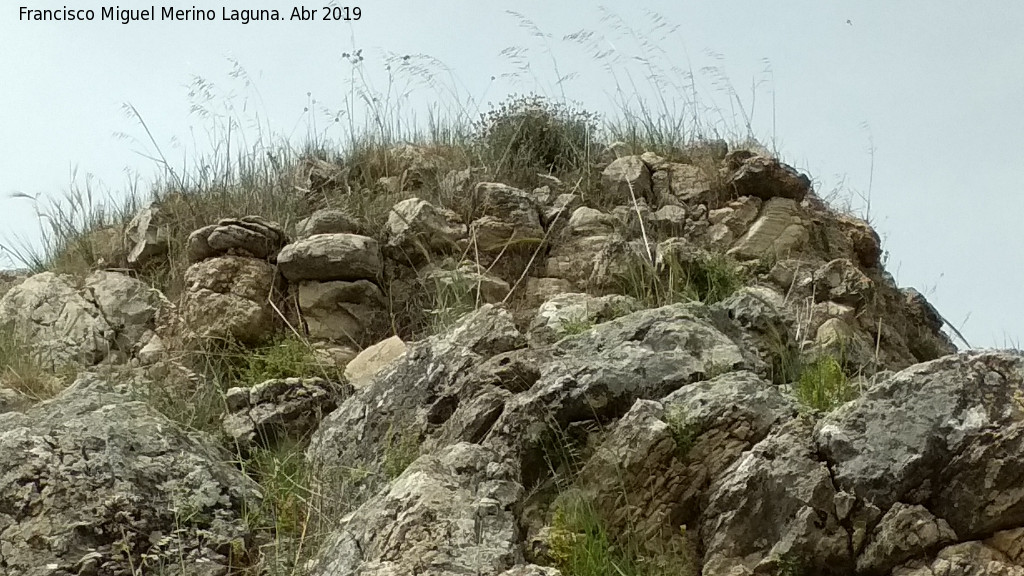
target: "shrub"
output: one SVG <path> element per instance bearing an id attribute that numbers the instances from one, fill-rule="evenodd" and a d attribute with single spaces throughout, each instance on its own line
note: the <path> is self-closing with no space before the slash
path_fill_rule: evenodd
<path id="1" fill-rule="evenodd" d="M 552 101 L 536 95 L 523 96 L 511 96 L 497 106 L 481 116 L 474 126 L 476 140 L 496 175 L 508 177 L 521 185 L 535 184 L 536 173 L 570 172 L 580 170 L 588 165 L 597 127 L 597 115 L 562 103 Z"/>
<path id="2" fill-rule="evenodd" d="M 817 358 L 803 367 L 796 385 L 795 393 L 799 401 L 811 408 L 827 412 L 854 398 L 857 390 L 850 384 L 840 361 L 833 356 L 825 355 Z"/>
<path id="3" fill-rule="evenodd" d="M 395 480 L 419 455 L 419 436 L 412 430 L 397 430 L 390 425 L 384 440 L 385 448 L 382 464 L 382 470 L 388 479 Z"/>

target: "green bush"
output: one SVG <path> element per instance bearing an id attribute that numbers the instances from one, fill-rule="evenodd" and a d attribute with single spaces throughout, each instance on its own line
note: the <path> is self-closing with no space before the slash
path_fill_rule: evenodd
<path id="1" fill-rule="evenodd" d="M 614 544 L 593 504 L 574 494 L 564 498 L 556 508 L 548 541 L 551 559 L 564 576 L 638 576 L 642 573 L 635 559 Z"/>
<path id="2" fill-rule="evenodd" d="M 676 445 L 676 450 L 678 458 L 684 458 L 690 451 L 700 431 L 696 425 L 687 422 L 686 411 L 681 405 L 674 405 L 669 408 L 665 415 L 665 421 L 668 425 Z"/>
<path id="3" fill-rule="evenodd" d="M 515 180 L 518 185 L 535 184 L 536 173 L 570 172 L 579 170 L 588 164 L 597 130 L 597 115 L 562 103 L 552 101 L 536 95 L 511 96 L 497 106 L 481 116 L 474 126 L 475 140 L 481 147 L 495 173 Z"/>

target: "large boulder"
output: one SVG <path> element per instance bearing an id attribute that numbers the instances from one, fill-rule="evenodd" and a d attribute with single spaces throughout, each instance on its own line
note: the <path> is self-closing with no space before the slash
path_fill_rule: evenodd
<path id="1" fill-rule="evenodd" d="M 802 248 L 808 240 L 809 234 L 799 214 L 800 207 L 795 200 L 783 197 L 773 197 L 765 203 L 758 218 L 727 253 L 742 260 L 777 257 L 782 258 Z"/>
<path id="2" fill-rule="evenodd" d="M 4 567 L 9 573 L 35 576 L 75 574 L 132 575 L 142 567 L 164 567 L 166 575 L 225 574 L 232 563 L 241 563 L 253 544 L 252 535 L 245 521 L 245 511 L 259 505 L 260 495 L 254 483 L 231 464 L 231 456 L 183 429 L 148 406 L 117 392 L 99 376 L 87 374 L 56 398 L 20 413 L 12 412 L 0 415 L 0 537 Z"/>
<path id="3" fill-rule="evenodd" d="M 273 266 L 265 261 L 239 256 L 222 256 L 201 261 L 189 267 L 185 274 L 186 288 L 181 307 L 184 322 L 191 334 L 199 338 L 232 339 L 246 343 L 258 343 L 272 334 L 276 327 L 276 315 L 273 305 L 280 297 L 280 280 Z"/>
<path id="4" fill-rule="evenodd" d="M 420 574 L 436 576 L 454 576 L 466 574 L 498 576 L 521 561 L 517 520 L 515 510 L 524 495 L 513 464 L 499 462 L 494 451 L 475 444 L 460 443 L 418 458 L 387 488 L 344 519 L 319 552 L 312 573 L 319 576 L 354 576 L 362 574 Z"/>
<path id="5" fill-rule="evenodd" d="M 626 203 L 643 198 L 649 198 L 652 193 L 652 187 L 651 172 L 640 156 L 624 156 L 613 161 L 602 171 L 602 184 L 604 192 L 608 197 Z"/>
<path id="6" fill-rule="evenodd" d="M 67 366 L 90 366 L 105 361 L 123 360 L 135 354 L 153 335 L 159 313 L 169 305 L 160 293 L 138 280 L 117 272 L 95 271 L 82 281 L 70 276 L 46 272 L 32 276 L 8 291 L 0 301 L 0 322 L 14 330 L 22 340 L 29 343 L 38 360 L 45 366 L 55 369 Z"/>
<path id="7" fill-rule="evenodd" d="M 278 264 L 283 275 L 291 282 L 310 281 L 352 281 L 375 278 L 382 272 L 382 261 L 378 243 L 373 238 L 352 234 L 318 234 L 288 245 L 278 254 Z"/>
<path id="8" fill-rule="evenodd" d="M 908 368 L 868 389 L 860 398 L 841 407 L 818 424 L 815 433 L 816 448 L 829 463 L 836 486 L 885 512 L 898 502 L 925 505 L 932 514 L 945 520 L 960 538 L 973 538 L 1024 525 L 1024 489 L 1018 480 L 1024 475 L 1024 408 L 1019 400 L 1024 374 L 1024 354 L 1008 352 L 969 352 L 945 357 Z"/>

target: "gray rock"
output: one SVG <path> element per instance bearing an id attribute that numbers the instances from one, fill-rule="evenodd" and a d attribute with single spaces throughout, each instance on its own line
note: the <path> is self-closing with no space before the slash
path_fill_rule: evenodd
<path id="1" fill-rule="evenodd" d="M 386 312 L 386 300 L 383 293 L 377 285 L 367 280 L 358 280 L 353 282 L 343 281 L 321 282 L 302 282 L 298 287 L 298 302 L 308 335 L 313 338 L 338 341 L 359 346 L 374 341 L 375 331 L 379 331 Z"/>
<path id="2" fill-rule="evenodd" d="M 1024 567 L 1007 558 L 1003 553 L 980 542 L 973 541 L 953 545 L 942 549 L 931 562 L 924 563 L 916 562 L 896 569 L 890 574 L 894 576 L 1024 576 Z"/>
<path id="3" fill-rule="evenodd" d="M 245 256 L 260 259 L 273 259 L 288 239 L 280 225 L 257 216 L 246 216 L 241 218 L 232 218 L 220 220 L 217 224 L 205 226 L 191 233 L 187 243 L 187 251 L 190 263 L 195 263 L 211 257 L 223 255 L 232 255 Z"/>
<path id="4" fill-rule="evenodd" d="M 419 574 L 435 576 L 480 575 L 499 575 L 522 561 L 519 549 L 518 523 L 514 510 L 524 494 L 515 467 L 499 461 L 493 451 L 479 445 L 460 443 L 418 458 L 388 487 L 345 518 L 318 554 L 312 574 L 320 576 L 354 576 L 364 574 Z"/>
<path id="5" fill-rule="evenodd" d="M 640 310 L 642 306 L 633 298 L 621 295 L 594 296 L 583 293 L 562 293 L 548 300 L 539 307 L 529 327 L 529 339 L 535 343 L 552 343 L 567 335 L 576 334 L 588 330 L 597 324 Z"/>
<path id="6" fill-rule="evenodd" d="M 775 256 L 783 258 L 798 250 L 808 241 L 809 235 L 799 214 L 799 206 L 794 200 L 776 196 L 765 203 L 760 216 L 728 252 L 731 255 L 739 259 L 746 260 Z"/>
<path id="7" fill-rule="evenodd" d="M 587 206 L 581 206 L 573 211 L 568 222 L 568 230 L 573 234 L 579 236 L 596 236 L 614 233 L 620 225 L 618 219 L 611 215 Z"/>
<path id="8" fill-rule="evenodd" d="M 457 216 L 418 198 L 409 198 L 394 205 L 388 215 L 386 231 L 387 241 L 384 249 L 394 259 L 419 263 L 429 259 L 434 254 L 448 254 L 458 250 L 458 241 L 466 238 L 467 230 L 465 225 L 457 221 Z"/>
<path id="9" fill-rule="evenodd" d="M 544 232 L 537 207 L 526 192 L 503 184 L 491 183 L 479 183 L 474 191 L 475 211 L 479 216 L 470 226 L 471 235 L 480 250 L 487 253 L 498 253 L 509 244 L 514 251 L 525 247 L 530 250 L 536 248 L 536 243 L 544 238 Z"/>
<path id="10" fill-rule="evenodd" d="M 804 573 L 850 573 L 853 562 L 848 545 L 848 535 L 837 518 L 833 501 L 836 495 L 827 466 L 817 460 L 811 437 L 811 425 L 800 419 L 789 422 L 760 442 L 734 462 L 711 486 L 701 525 L 701 536 L 706 548 L 703 571 L 710 574 L 727 574 L 736 569 L 759 573 L 777 573 L 789 562 L 799 562 Z"/>
<path id="11" fill-rule="evenodd" d="M 508 283 L 502 279 L 486 273 L 483 268 L 467 262 L 453 269 L 434 266 L 428 266 L 421 270 L 420 276 L 423 285 L 432 286 L 440 293 L 467 294 L 476 302 L 487 303 L 499 303 L 503 301 L 511 289 Z"/>
<path id="12" fill-rule="evenodd" d="M 815 294 L 817 301 L 830 300 L 847 306 L 858 307 L 870 302 L 875 290 L 874 282 L 851 261 L 847 259 L 834 259 L 816 270 L 813 275 Z"/>
<path id="13" fill-rule="evenodd" d="M 375 278 L 382 272 L 382 262 L 378 243 L 373 238 L 352 234 L 319 234 L 298 241 L 283 248 L 278 255 L 278 264 L 282 274 L 291 282 L 298 282 L 306 280 L 327 281 L 341 280 L 350 281 Z"/>
<path id="14" fill-rule="evenodd" d="M 55 369 L 70 366 L 91 366 L 101 362 L 123 360 L 136 353 L 156 328 L 158 313 L 170 305 L 159 292 L 133 278 L 117 272 L 95 271 L 82 281 L 70 276 L 46 272 L 31 277 L 9 290 L 0 301 L 0 323 L 5 324 L 30 345 L 38 360 L 45 366 Z"/>
<path id="15" fill-rule="evenodd" d="M 929 504 L 930 511 L 947 522 L 961 538 L 971 538 L 1024 524 L 1024 490 L 1017 479 L 1024 473 L 1024 450 L 1021 443 L 1020 405 L 1015 399 L 1024 376 L 1024 354 L 1009 352 L 972 352 L 953 355 L 908 368 L 867 389 L 863 395 L 825 417 L 816 427 L 815 440 L 819 451 L 830 463 L 837 486 L 885 510 L 897 502 Z"/>
<path id="16" fill-rule="evenodd" d="M 169 247 L 169 232 L 166 227 L 166 217 L 162 215 L 158 207 L 152 204 L 141 209 L 128 224 L 125 231 L 125 244 L 130 247 L 127 259 L 128 264 L 135 267 L 141 267 L 154 260 L 167 254 Z"/>
<path id="17" fill-rule="evenodd" d="M 234 387 L 227 391 L 225 399 L 228 411 L 222 422 L 222 428 L 234 445 L 244 454 L 255 448 L 273 448 L 282 440 L 303 441 L 317 428 L 323 417 L 337 407 L 338 400 L 347 392 L 337 384 L 322 378 L 285 378 L 268 380 L 249 388 Z"/>
<path id="18" fill-rule="evenodd" d="M 630 202 L 634 199 L 647 198 L 651 197 L 652 191 L 651 172 L 640 156 L 626 156 L 617 159 L 607 166 L 602 173 L 602 186 L 606 195 L 621 202 Z"/>
<path id="19" fill-rule="evenodd" d="M 318 234 L 350 233 L 357 234 L 362 233 L 362 227 L 347 211 L 334 209 L 322 209 L 314 212 L 308 217 L 296 223 L 296 235 L 300 240 Z"/>
<path id="20" fill-rule="evenodd" d="M 575 288 L 590 291 L 598 291 L 614 287 L 630 270 L 630 266 L 636 262 L 639 252 L 617 233 L 599 236 L 572 237 L 552 247 L 545 262 L 544 275 L 548 277 L 559 278 L 569 281 Z"/>
<path id="21" fill-rule="evenodd" d="M 210 573 L 227 573 L 230 554 L 246 554 L 253 540 L 244 520 L 245 510 L 258 506 L 260 497 L 255 484 L 230 464 L 230 455 L 192 435 L 145 404 L 116 393 L 96 375 L 86 375 L 54 399 L 20 413 L 0 414 L 0 538 L 5 568 L 12 574 L 91 574 L 130 575 L 144 564 L 170 566 L 172 574 L 196 574 L 175 567 L 210 566 Z"/>
<path id="22" fill-rule="evenodd" d="M 946 544 L 957 542 L 957 536 L 944 520 L 937 518 L 922 506 L 897 503 L 885 514 L 875 529 L 871 541 L 857 559 L 857 572 L 867 574 L 887 574 L 891 569 L 908 560 L 921 557 L 934 552 Z"/>

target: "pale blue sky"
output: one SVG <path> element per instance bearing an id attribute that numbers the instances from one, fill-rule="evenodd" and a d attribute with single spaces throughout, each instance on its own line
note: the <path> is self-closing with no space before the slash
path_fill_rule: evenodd
<path id="1" fill-rule="evenodd" d="M 567 95 L 598 111 L 608 111 L 615 81 L 579 44 L 561 38 L 583 28 L 599 33 L 598 44 L 622 58 L 613 68 L 623 79 L 630 70 L 644 92 L 643 64 L 629 57 L 647 55 L 661 65 L 695 70 L 702 100 L 729 115 L 729 97 L 702 68 L 714 65 L 726 75 L 749 108 L 752 83 L 758 82 L 753 124 L 760 138 L 775 137 L 782 157 L 815 177 L 823 194 L 843 181 L 847 189 L 866 193 L 871 182 L 871 217 L 889 252 L 889 268 L 900 284 L 918 287 L 977 347 L 1024 343 L 1024 164 L 1017 155 L 1024 128 L 1024 51 L 1024 4 L 1007 0 L 976 3 L 876 0 L 850 2 L 638 1 L 601 8 L 593 2 L 524 0 L 513 3 L 457 1 L 401 2 L 377 0 L 364 6 L 360 22 L 267 22 L 244 25 L 218 22 L 142 22 L 126 26 L 110 22 L 19 22 L 17 4 L 0 7 L 0 221 L 6 235 L 34 236 L 36 225 L 28 202 L 6 198 L 12 191 L 54 196 L 67 189 L 70 169 L 92 173 L 114 191 L 122 188 L 125 167 L 152 175 L 154 164 L 134 152 L 141 147 L 113 136 L 119 131 L 143 138 L 141 128 L 121 111 L 125 101 L 135 105 L 173 161 L 184 153 L 170 141 L 191 142 L 190 129 L 202 140 L 209 125 L 190 113 L 186 85 L 197 75 L 215 84 L 249 115 L 258 112 L 275 130 L 304 135 L 307 92 L 329 109 L 343 106 L 350 68 L 340 54 L 362 47 L 367 69 L 381 81 L 383 52 L 429 54 L 448 66 L 462 90 L 480 102 L 499 101 L 509 90 L 555 92 L 552 56 L 562 74 L 580 73 L 564 84 Z M 514 82 L 502 76 L 515 68 L 502 49 L 520 45 L 540 82 L 525 76 Z M 275 2 L 199 2 L 197 8 L 276 8 L 287 16 L 294 4 Z M 524 29 L 506 10 L 515 9 L 552 37 L 544 43 Z M 99 12 L 98 1 L 31 3 L 32 8 L 91 8 Z M 253 79 L 254 89 L 229 76 L 234 57 Z M 677 29 L 669 35 L 654 30 L 652 12 Z M 617 29 L 608 12 L 639 32 L 635 39 Z M 421 89 L 409 97 L 420 104 L 437 97 Z"/>

